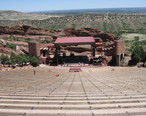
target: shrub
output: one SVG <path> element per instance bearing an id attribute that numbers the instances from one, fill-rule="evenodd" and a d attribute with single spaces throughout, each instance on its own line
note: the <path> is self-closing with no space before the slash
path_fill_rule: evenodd
<path id="1" fill-rule="evenodd" d="M 11 53 L 10 58 L 12 62 L 13 65 L 17 63 L 17 55 L 13 53 Z"/>
<path id="2" fill-rule="evenodd" d="M 25 38 L 24 41 L 27 42 L 32 41 L 32 39 L 30 38 Z"/>
<path id="3" fill-rule="evenodd" d="M 8 64 L 9 60 L 9 57 L 3 54 L 0 56 L 0 60 L 1 64 L 5 65 Z"/>
<path id="4" fill-rule="evenodd" d="M 143 48 L 140 44 L 139 40 L 137 39 L 135 39 L 132 44 L 132 45 L 129 50 L 131 53 L 131 59 L 133 63 L 132 65 L 134 65 L 141 61 L 144 61 L 142 62 L 146 61 L 146 53 Z"/>
<path id="5" fill-rule="evenodd" d="M 27 62 L 30 62 L 29 56 L 25 54 L 21 54 L 17 55 L 16 59 L 16 63 L 20 65 L 21 66 L 23 66 L 27 64 Z"/>
<path id="6" fill-rule="evenodd" d="M 35 63 L 34 57 L 33 59 L 27 55 L 25 54 L 21 54 L 17 55 L 13 53 L 11 53 L 10 57 L 7 56 L 2 54 L 0 57 L 0 61 L 3 65 L 7 65 L 5 64 L 9 65 L 13 65 L 18 64 L 19 66 L 23 66 L 27 64 L 28 63 L 32 62 L 32 64 L 36 64 Z"/>
<path id="7" fill-rule="evenodd" d="M 30 59 L 30 64 L 35 67 L 38 66 L 38 60 L 35 56 L 31 56 Z"/>
<path id="8" fill-rule="evenodd" d="M 10 48 L 14 50 L 16 50 L 16 45 L 8 43 L 6 43 L 6 47 Z"/>

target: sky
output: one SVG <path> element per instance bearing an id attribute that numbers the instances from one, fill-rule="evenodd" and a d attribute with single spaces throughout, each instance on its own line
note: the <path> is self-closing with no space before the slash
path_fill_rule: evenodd
<path id="1" fill-rule="evenodd" d="M 136 7 L 146 7 L 146 0 L 0 0 L 0 10 L 13 10 L 25 12 L 40 11 L 44 11 L 61 10 L 78 9 L 84 9 L 101 8 L 119 8 Z"/>

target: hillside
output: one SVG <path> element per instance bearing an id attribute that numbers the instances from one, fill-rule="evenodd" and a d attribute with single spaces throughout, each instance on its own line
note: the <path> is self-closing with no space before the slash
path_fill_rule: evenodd
<path id="1" fill-rule="evenodd" d="M 42 11 L 26 13 L 22 12 L 14 11 L 0 11 L 0 26 L 9 26 L 11 27 L 16 25 L 23 24 L 34 26 L 34 27 L 43 29 L 52 30 L 56 30 L 68 28 L 74 28 L 78 29 L 83 28 L 94 28 L 114 33 L 114 34 L 121 35 L 121 31 L 127 32 L 142 33 L 146 33 L 146 8 L 107 8 L 103 9 L 85 9 L 69 10 L 49 11 Z"/>
<path id="2" fill-rule="evenodd" d="M 44 29 L 55 30 L 67 28 L 73 27 L 74 28 L 83 28 L 81 27 L 96 28 L 102 30 L 109 31 L 109 32 L 125 30 L 146 30 L 146 14 L 83 14 L 81 15 L 66 16 L 60 17 L 51 17 L 47 19 L 41 20 L 4 20 L 0 20 L 0 26 L 14 26 L 18 24 L 25 24 L 30 25 Z"/>
<path id="3" fill-rule="evenodd" d="M 24 19 L 31 20 L 41 20 L 49 18 L 53 16 L 54 17 L 56 16 L 54 15 L 48 15 L 42 14 L 38 14 L 32 13 L 34 14 L 30 13 L 27 13 L 15 11 L 7 10 L 9 11 L 0 11 L 0 20 L 18 20 L 16 21 L 21 20 L 26 20 Z"/>
<path id="4" fill-rule="evenodd" d="M 85 14 L 92 14 L 107 13 L 122 13 L 131 14 L 135 13 L 133 14 L 142 13 L 146 13 L 146 8 L 144 7 L 132 7 L 130 8 L 102 8 L 88 9 L 77 9 L 65 10 L 61 10 L 47 11 L 40 11 L 32 12 L 32 13 L 47 14 L 57 14 L 57 15 L 61 14 L 65 15 L 69 15 L 72 14 L 70 15 Z"/>

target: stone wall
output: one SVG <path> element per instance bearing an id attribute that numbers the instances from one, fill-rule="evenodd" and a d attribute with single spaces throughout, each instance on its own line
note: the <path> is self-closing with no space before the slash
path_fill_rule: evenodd
<path id="1" fill-rule="evenodd" d="M 38 57 L 40 56 L 40 43 L 38 42 L 33 41 L 35 42 L 29 42 L 28 44 L 29 52 L 30 54 L 35 56 Z"/>
<path id="2" fill-rule="evenodd" d="M 2 70 L 2 64 L 0 64 L 0 70 Z"/>
<path id="3" fill-rule="evenodd" d="M 121 54 L 125 52 L 125 48 L 124 41 L 122 40 L 115 40 L 115 45 L 114 54 L 117 55 Z"/>

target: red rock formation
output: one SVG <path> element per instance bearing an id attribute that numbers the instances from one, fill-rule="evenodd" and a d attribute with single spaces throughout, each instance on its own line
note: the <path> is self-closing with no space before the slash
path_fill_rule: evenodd
<path id="1" fill-rule="evenodd" d="M 118 37 L 117 36 L 112 34 L 105 31 L 97 30 L 99 29 L 85 28 L 77 29 L 77 30 L 73 28 L 69 28 L 62 30 L 57 31 L 53 31 L 45 30 L 37 28 L 27 25 L 21 24 L 22 25 L 17 25 L 13 27 L 6 27 L 0 26 L 0 34 L 4 34 L 17 35 L 51 35 L 52 37 L 54 36 L 58 37 L 59 36 L 92 36 L 96 38 L 101 38 L 103 42 L 118 40 L 120 38 Z"/>
<path id="2" fill-rule="evenodd" d="M 50 31 L 37 28 L 27 25 L 22 25 L 24 24 L 20 25 L 17 25 L 13 27 L 6 27 L 0 26 L 0 34 L 10 34 L 11 35 L 13 34 L 16 35 L 14 34 L 19 35 L 47 35 L 51 32 Z"/>
<path id="3" fill-rule="evenodd" d="M 13 27 L 6 27 L 0 26 L 0 34 L 18 35 L 25 35 L 34 36 L 32 35 L 37 36 L 35 35 L 40 36 L 46 36 L 50 37 L 49 36 L 55 39 L 58 37 L 71 36 L 93 36 L 95 39 L 98 38 L 96 41 L 105 42 L 105 45 L 109 43 L 112 45 L 114 41 L 119 39 L 119 37 L 113 34 L 109 33 L 105 31 L 97 30 L 99 29 L 85 28 L 77 29 L 73 28 L 69 28 L 62 30 L 57 30 L 59 31 L 54 30 L 54 31 L 45 30 L 37 28 L 27 25 L 21 24 L 22 25 L 17 25 Z"/>
<path id="4" fill-rule="evenodd" d="M 105 31 L 102 31 L 97 29 L 87 28 L 83 28 L 75 30 L 74 28 L 67 28 L 69 29 L 65 29 L 64 32 L 67 36 L 92 36 L 96 38 L 97 37 L 101 38 L 103 42 L 104 40 L 104 42 L 117 40 L 120 38 L 117 36 L 112 34 Z"/>

